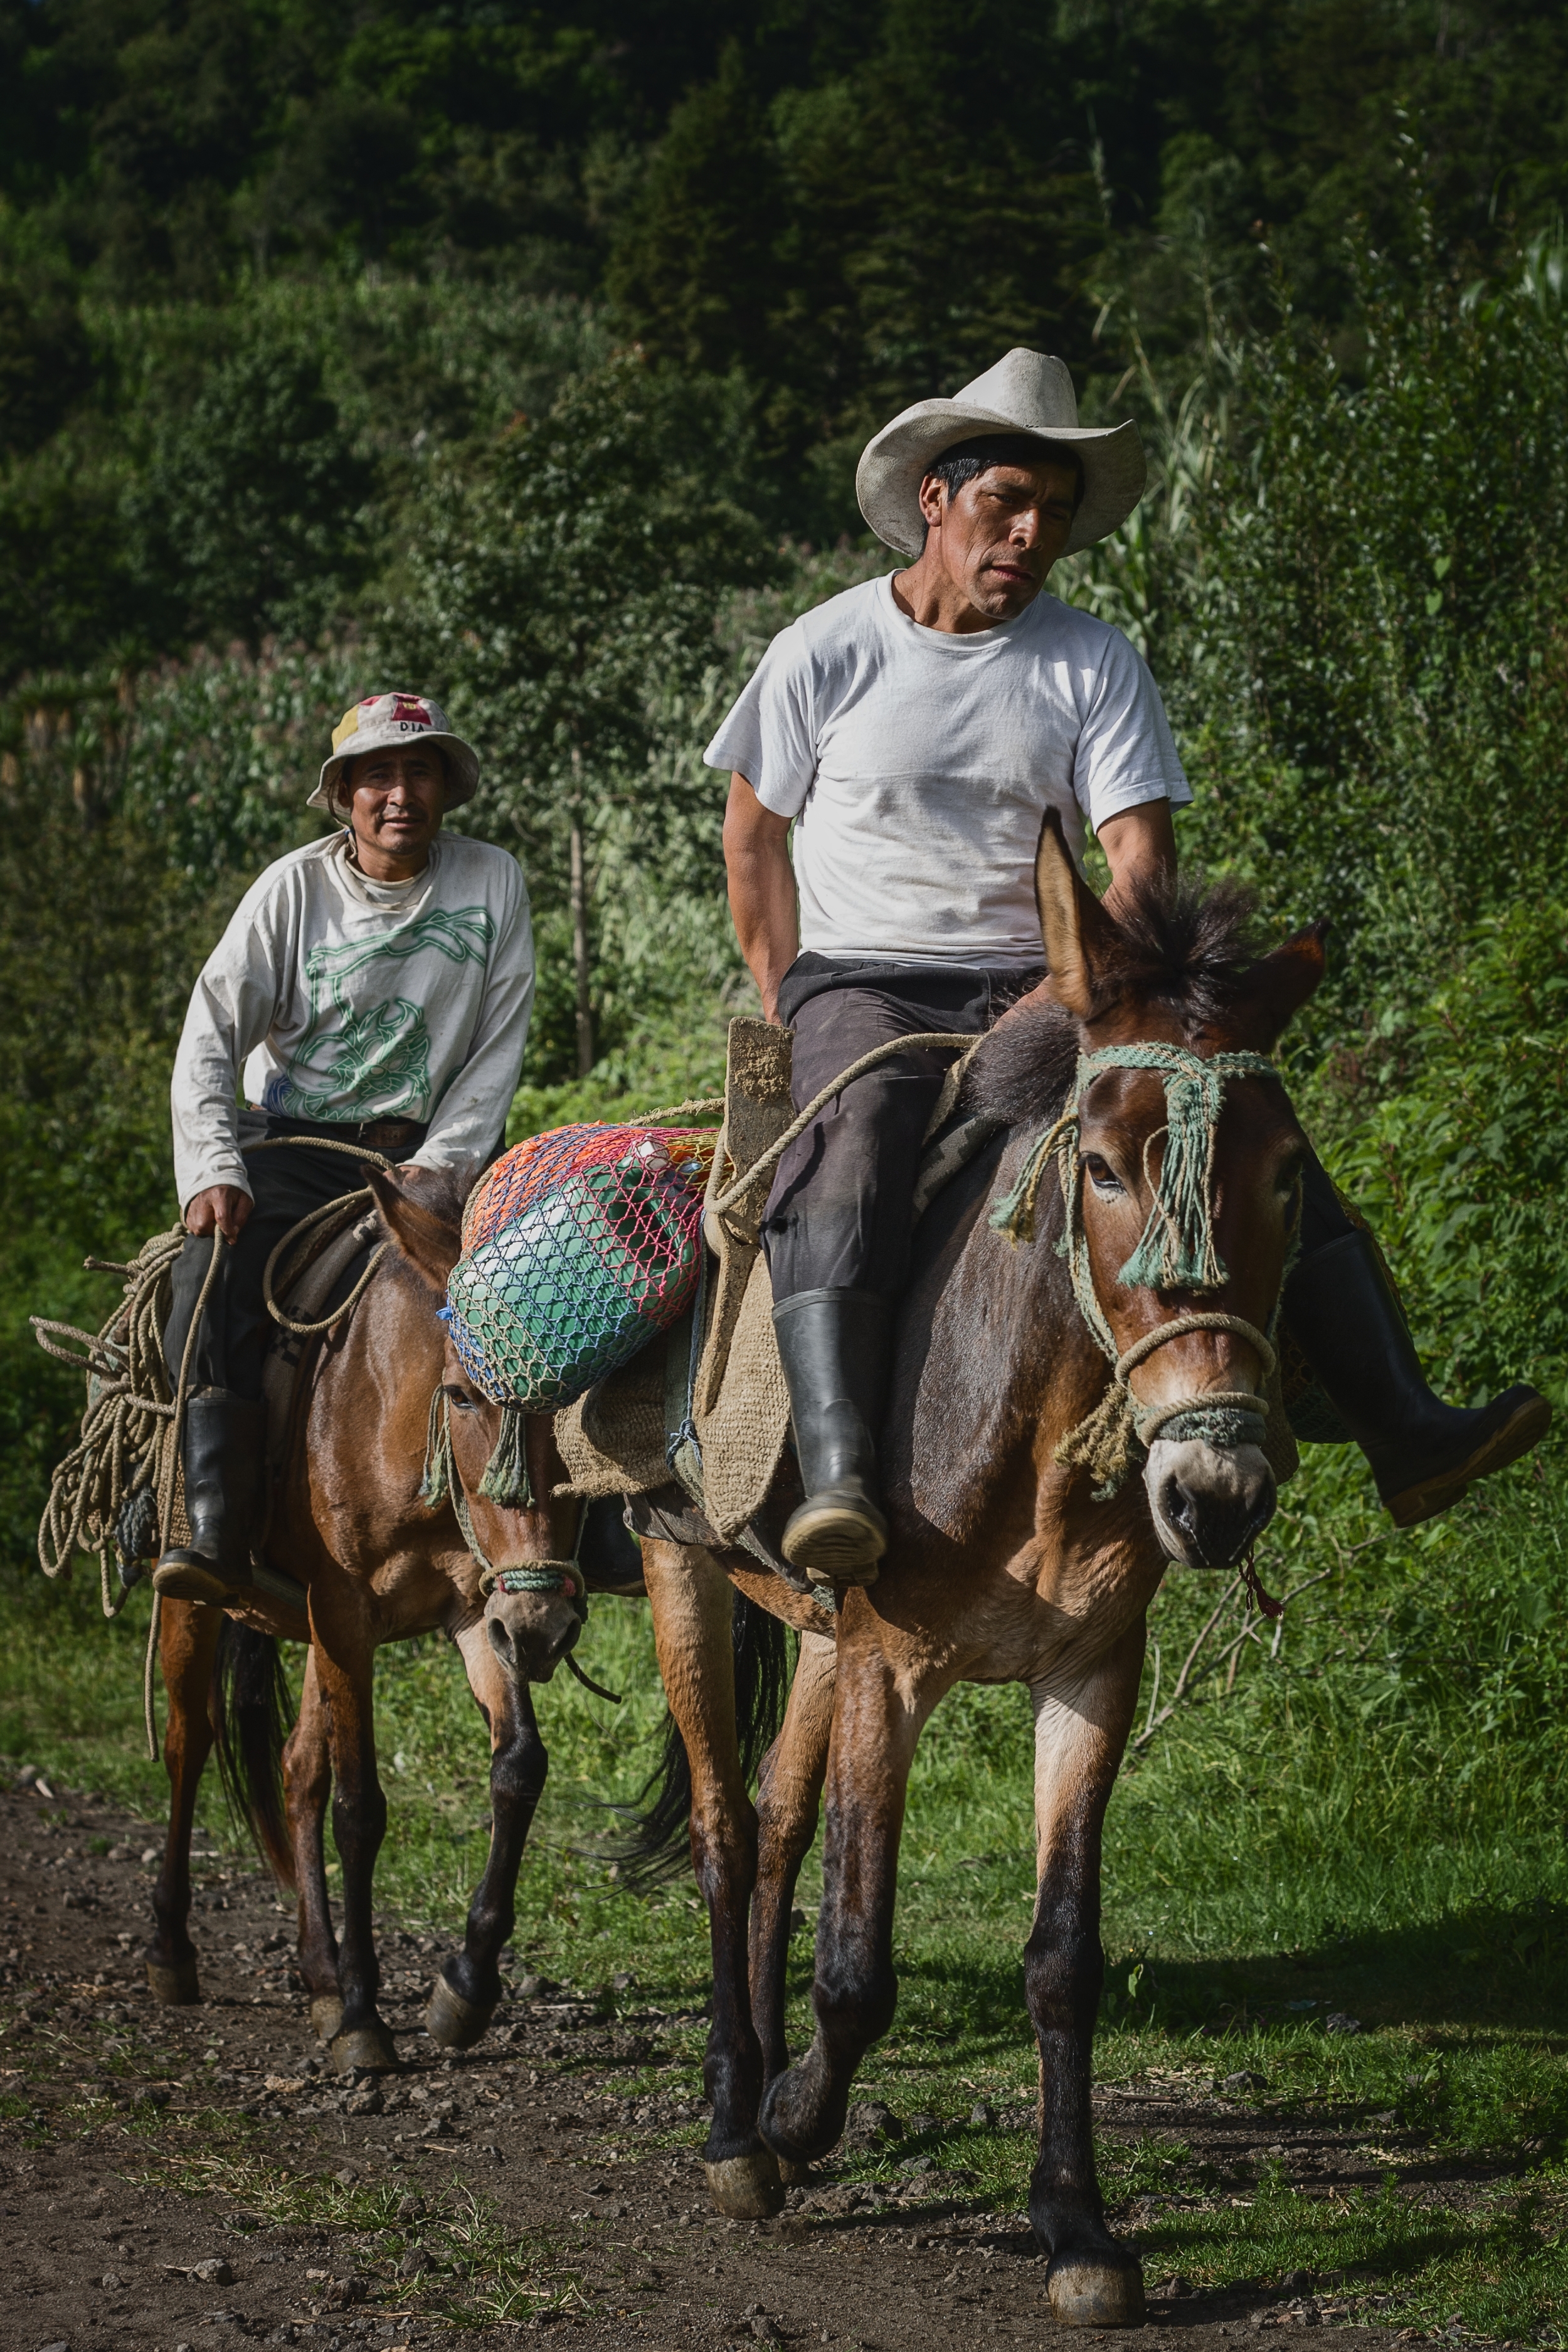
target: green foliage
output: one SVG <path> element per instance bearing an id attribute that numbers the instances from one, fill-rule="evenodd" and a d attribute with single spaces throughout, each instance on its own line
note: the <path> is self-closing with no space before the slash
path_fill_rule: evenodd
<path id="1" fill-rule="evenodd" d="M 1358 1054 L 1331 1066 L 1318 1091 L 1336 1176 L 1372 1220 L 1405 1291 L 1405 1303 L 1427 1363 L 1444 1392 L 1475 1398 L 1523 1377 L 1568 1403 L 1568 908 L 1531 899 L 1474 929 L 1456 973 L 1408 1027 L 1384 1017 Z M 1363 1108 L 1368 1087 L 1377 1090 L 1374 1108 Z"/>
<path id="2" fill-rule="evenodd" d="M 167 418 L 156 435 L 152 457 L 130 504 L 135 562 L 143 592 L 169 612 L 153 642 L 286 635 L 311 636 L 347 604 L 366 561 L 358 512 L 372 489 L 371 469 L 354 450 L 323 383 L 321 357 L 307 349 L 275 342 L 241 350 L 209 371 L 188 414 Z"/>

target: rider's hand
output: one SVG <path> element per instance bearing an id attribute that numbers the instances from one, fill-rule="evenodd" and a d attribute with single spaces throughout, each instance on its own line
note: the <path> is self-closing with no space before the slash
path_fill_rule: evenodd
<path id="1" fill-rule="evenodd" d="M 199 1237 L 212 1234 L 216 1226 L 222 1231 L 225 1240 L 232 1244 L 238 1237 L 252 1211 L 253 1203 L 247 1192 L 232 1185 L 214 1185 L 195 1194 L 186 1205 L 184 1221 L 188 1233 Z"/>

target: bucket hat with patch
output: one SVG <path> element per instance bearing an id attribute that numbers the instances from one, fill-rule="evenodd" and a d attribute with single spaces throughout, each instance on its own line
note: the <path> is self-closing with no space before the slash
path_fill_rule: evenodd
<path id="1" fill-rule="evenodd" d="M 948 399 L 921 401 L 901 412 L 867 444 L 857 470 L 857 492 L 862 514 L 880 539 L 904 554 L 918 558 L 925 542 L 925 526 L 918 500 L 921 480 L 938 457 L 968 440 L 1005 431 L 1069 446 L 1083 466 L 1084 491 L 1064 553 L 1070 554 L 1109 535 L 1136 507 L 1146 485 L 1146 463 L 1137 427 L 1131 420 L 1111 428 L 1080 428 L 1072 378 L 1063 360 L 1019 347 Z"/>
<path id="2" fill-rule="evenodd" d="M 341 773 L 353 760 L 375 751 L 423 742 L 443 751 L 448 782 L 447 805 L 449 809 L 471 799 L 477 790 L 480 762 L 474 750 L 451 730 L 444 712 L 429 698 L 406 693 L 389 693 L 365 698 L 345 712 L 331 732 L 332 753 L 323 764 L 317 788 L 310 795 L 308 804 L 338 814 L 337 788 Z"/>

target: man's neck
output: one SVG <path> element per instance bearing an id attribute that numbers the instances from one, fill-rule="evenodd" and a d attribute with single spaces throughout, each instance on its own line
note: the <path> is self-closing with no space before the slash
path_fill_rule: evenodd
<path id="1" fill-rule="evenodd" d="M 893 598 L 900 610 L 919 625 L 944 634 L 963 635 L 976 634 L 1003 626 L 1028 606 L 1037 589 L 1011 613 L 993 614 L 983 612 L 972 603 L 963 587 L 928 550 L 905 571 L 893 575 L 890 585 Z"/>
<path id="2" fill-rule="evenodd" d="M 383 885 L 406 883 L 416 878 L 426 870 L 429 861 L 428 848 L 416 859 L 396 858 L 373 846 L 367 846 L 350 832 L 347 853 L 350 861 L 367 881 Z"/>

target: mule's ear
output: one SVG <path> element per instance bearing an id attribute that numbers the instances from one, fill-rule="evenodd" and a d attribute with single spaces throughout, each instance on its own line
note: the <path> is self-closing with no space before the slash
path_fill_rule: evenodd
<path id="1" fill-rule="evenodd" d="M 374 1169 L 366 1172 L 383 1227 L 394 1245 L 434 1289 L 443 1294 L 461 1253 L 461 1228 L 405 1192 L 391 1175 Z"/>
<path id="2" fill-rule="evenodd" d="M 1036 859 L 1035 888 L 1052 996 L 1080 1020 L 1089 1019 L 1096 1000 L 1095 970 L 1106 961 L 1116 939 L 1115 926 L 1099 900 L 1081 879 L 1067 848 L 1058 813 L 1049 809 L 1045 816 Z"/>
<path id="3" fill-rule="evenodd" d="M 1253 993 L 1249 1009 L 1268 1046 L 1274 1044 L 1294 1016 L 1314 993 L 1322 979 L 1326 966 L 1325 940 L 1330 926 L 1326 920 L 1321 920 L 1291 935 L 1256 967 L 1251 977 Z"/>

